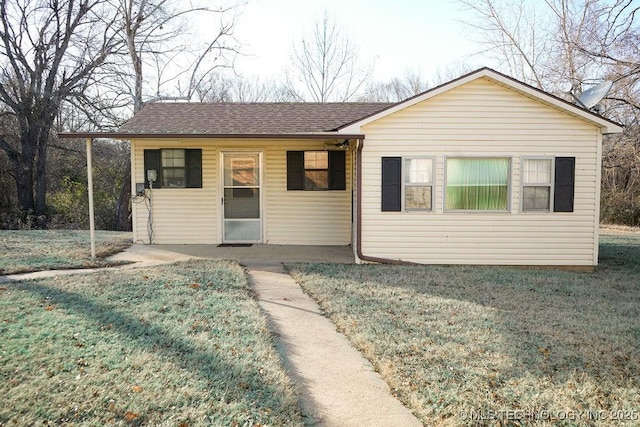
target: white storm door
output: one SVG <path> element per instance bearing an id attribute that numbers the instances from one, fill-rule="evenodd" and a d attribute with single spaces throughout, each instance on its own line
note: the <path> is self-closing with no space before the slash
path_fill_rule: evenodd
<path id="1" fill-rule="evenodd" d="M 222 200 L 223 208 L 223 243 L 262 243 L 261 183 L 261 153 L 223 153 L 223 166 L 222 170 L 223 196 Z"/>

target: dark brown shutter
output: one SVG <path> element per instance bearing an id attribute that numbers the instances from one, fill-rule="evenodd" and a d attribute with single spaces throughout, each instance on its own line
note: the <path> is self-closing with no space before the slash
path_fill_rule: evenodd
<path id="1" fill-rule="evenodd" d="M 287 151 L 287 190 L 304 190 L 304 151 Z"/>
<path id="2" fill-rule="evenodd" d="M 381 211 L 401 211 L 401 157 L 382 157 L 382 202 Z"/>
<path id="3" fill-rule="evenodd" d="M 344 151 L 328 151 L 328 163 L 329 185 L 329 190 L 346 190 L 346 156 Z"/>
<path id="4" fill-rule="evenodd" d="M 575 176 L 575 157 L 555 157 L 555 175 L 554 198 L 554 212 L 574 212 L 574 198 Z"/>
<path id="5" fill-rule="evenodd" d="M 202 188 L 202 149 L 185 149 L 186 183 L 186 188 Z"/>
<path id="6" fill-rule="evenodd" d="M 149 188 L 148 173 L 149 170 L 156 170 L 157 176 L 157 180 L 153 184 L 154 188 L 161 188 L 161 178 L 160 155 L 160 150 L 156 149 L 155 150 L 145 149 L 144 152 L 144 178 L 145 188 Z"/>

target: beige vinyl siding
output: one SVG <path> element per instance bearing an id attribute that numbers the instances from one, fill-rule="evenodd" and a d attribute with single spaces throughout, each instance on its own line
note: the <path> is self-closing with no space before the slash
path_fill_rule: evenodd
<path id="1" fill-rule="evenodd" d="M 219 242 L 219 221 L 218 154 L 215 147 L 196 140 L 132 140 L 133 160 L 133 169 L 132 180 L 134 185 L 144 181 L 144 149 L 181 148 L 202 148 L 203 188 L 161 188 L 152 190 L 154 244 L 177 244 L 188 243 L 207 244 Z M 133 211 L 134 241 L 149 242 L 147 223 L 149 215 L 146 203 L 132 203 Z"/>
<path id="2" fill-rule="evenodd" d="M 599 128 L 484 78 L 463 85 L 368 124 L 362 129 L 366 136 L 363 155 L 362 228 L 362 253 L 367 256 L 433 264 L 593 265 L 597 264 L 597 243 L 599 167 L 598 153 L 600 140 Z M 445 158 L 461 156 L 506 157 L 510 159 L 510 200 L 508 212 L 445 212 L 444 203 Z M 576 157 L 574 213 L 523 213 L 520 208 L 521 200 L 520 170 L 522 158 L 535 156 Z M 382 156 L 434 156 L 436 172 L 434 212 L 381 212 L 381 160 Z"/>
<path id="3" fill-rule="evenodd" d="M 267 243 L 278 244 L 322 245 L 348 245 L 351 241 L 351 153 L 347 151 L 346 160 L 346 190 L 314 191 L 287 191 L 287 185 L 286 150 L 324 150 L 324 144 L 300 142 L 294 145 L 284 145 L 269 148 L 266 152 L 267 174 Z"/>
<path id="4" fill-rule="evenodd" d="M 222 218 L 220 176 L 221 152 L 262 152 L 263 169 L 262 174 L 263 243 L 278 244 L 347 245 L 351 242 L 351 181 L 350 166 L 352 155 L 348 151 L 346 157 L 347 164 L 346 191 L 286 191 L 286 151 L 291 150 L 325 150 L 324 141 L 285 140 L 219 140 L 215 139 L 149 140 L 132 141 L 134 169 L 132 183 L 143 181 L 144 169 L 143 150 L 163 148 L 202 148 L 203 189 L 158 189 L 153 191 L 153 221 L 155 233 L 154 242 L 160 244 L 192 243 L 213 244 L 222 243 Z M 148 212 L 143 202 L 133 205 L 134 240 L 148 242 L 147 231 Z"/>

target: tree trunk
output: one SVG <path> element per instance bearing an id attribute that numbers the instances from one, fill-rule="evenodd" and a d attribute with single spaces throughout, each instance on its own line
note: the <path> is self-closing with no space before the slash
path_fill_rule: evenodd
<path id="1" fill-rule="evenodd" d="M 43 219 L 47 215 L 46 198 L 46 192 L 47 188 L 46 177 L 46 172 L 49 126 L 45 129 L 41 129 L 39 133 L 38 150 L 37 152 L 35 176 L 35 216 L 42 217 L 44 222 L 42 224 L 38 224 L 39 228 L 44 228 L 46 225 L 46 220 Z"/>
<path id="2" fill-rule="evenodd" d="M 19 210 L 24 220 L 29 215 L 35 214 L 35 204 L 33 194 L 33 165 L 22 156 L 21 162 L 15 166 L 16 174 L 15 178 Z"/>
<path id="3" fill-rule="evenodd" d="M 27 217 L 35 214 L 34 185 L 34 148 L 31 144 L 31 133 L 23 131 L 21 137 L 21 145 L 22 151 L 11 161 L 14 162 L 16 186 L 18 202 L 18 208 L 24 221 Z"/>
<path id="4" fill-rule="evenodd" d="M 131 182 L 131 163 L 127 162 L 123 180 L 119 198 L 116 203 L 116 208 L 115 229 L 122 231 L 131 231 L 132 228 L 130 216 Z"/>
<path id="5" fill-rule="evenodd" d="M 23 220 L 27 220 L 29 216 L 35 217 L 36 221 L 35 226 L 39 228 L 45 228 L 47 224 L 46 186 L 46 171 L 48 140 L 49 134 L 53 124 L 53 116 L 49 113 L 37 115 L 37 111 L 50 111 L 52 108 L 43 108 L 37 105 L 30 107 L 31 114 L 20 121 L 21 151 L 13 156 L 9 156 L 15 170 L 15 176 L 18 204 L 18 208 Z"/>

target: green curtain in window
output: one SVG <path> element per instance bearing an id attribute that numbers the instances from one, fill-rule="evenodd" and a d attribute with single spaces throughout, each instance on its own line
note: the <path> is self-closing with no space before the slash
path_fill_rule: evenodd
<path id="1" fill-rule="evenodd" d="M 508 203 L 508 189 L 509 159 L 503 158 L 453 158 L 447 159 L 446 170 L 446 210 L 506 210 Z"/>

